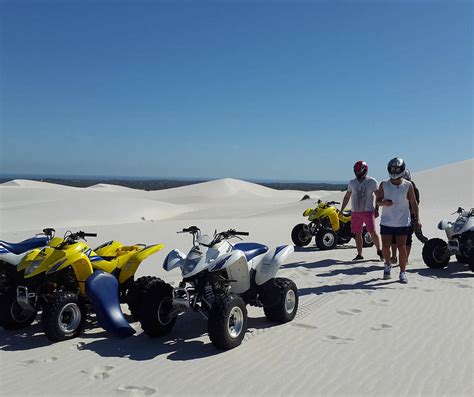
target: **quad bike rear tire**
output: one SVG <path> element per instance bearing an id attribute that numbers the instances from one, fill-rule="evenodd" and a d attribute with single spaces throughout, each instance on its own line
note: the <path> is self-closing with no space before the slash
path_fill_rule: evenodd
<path id="1" fill-rule="evenodd" d="M 83 330 L 86 318 L 86 308 L 84 304 L 76 293 L 60 291 L 48 296 L 48 301 L 43 305 L 41 322 L 43 330 L 49 340 L 54 342 L 71 339 L 77 337 Z"/>
<path id="2" fill-rule="evenodd" d="M 268 320 L 280 323 L 285 323 L 293 320 L 297 312 L 299 300 L 298 290 L 295 284 L 292 280 L 285 278 L 273 278 L 268 281 L 262 286 L 264 291 L 263 295 L 265 298 L 262 303 L 264 304 L 264 312 Z"/>
<path id="3" fill-rule="evenodd" d="M 310 234 L 308 230 L 308 226 L 306 224 L 300 223 L 302 224 L 297 224 L 293 229 L 291 235 L 293 243 L 298 247 L 302 247 L 306 246 L 310 243 L 312 239 L 312 235 Z"/>
<path id="4" fill-rule="evenodd" d="M 367 230 L 365 226 L 364 227 L 362 233 L 363 248 L 364 247 L 372 247 L 374 244 L 372 237 L 368 231 Z"/>
<path id="5" fill-rule="evenodd" d="M 142 299 L 139 315 L 139 320 L 144 333 L 151 337 L 163 336 L 169 334 L 175 323 L 178 316 L 172 314 L 173 307 L 172 304 L 172 295 L 173 289 L 171 286 L 160 279 L 155 279 L 150 282 Z"/>
<path id="6" fill-rule="evenodd" d="M 143 276 L 132 282 L 129 287 L 126 294 L 126 302 L 132 315 L 135 319 L 139 318 L 140 311 L 140 307 L 143 301 L 146 291 L 150 285 L 154 280 L 158 280 L 158 278 L 153 276 Z"/>
<path id="7" fill-rule="evenodd" d="M 208 331 L 209 337 L 214 346 L 220 349 L 227 350 L 232 349 L 240 345 L 244 337 L 247 330 L 247 321 L 248 321 L 246 305 L 242 298 L 239 295 L 232 293 L 222 294 L 217 296 L 210 311 L 208 321 Z"/>
<path id="8" fill-rule="evenodd" d="M 425 243 L 422 250 L 422 254 L 423 260 L 426 265 L 431 268 L 437 269 L 441 269 L 446 267 L 450 259 L 450 255 L 445 255 L 446 251 L 448 247 L 447 243 L 443 240 L 439 238 L 432 238 Z"/>
<path id="9" fill-rule="evenodd" d="M 337 244 L 340 245 L 341 245 L 349 243 L 352 238 L 353 237 L 347 237 L 339 236 L 338 239 Z"/>
<path id="10" fill-rule="evenodd" d="M 321 250 L 330 250 L 336 247 L 337 243 L 337 237 L 335 233 L 330 229 L 325 228 L 319 230 L 316 235 L 316 243 L 317 247 Z"/>
<path id="11" fill-rule="evenodd" d="M 32 324 L 36 317 L 38 311 L 24 309 L 19 305 L 16 299 L 16 291 L 12 288 L 7 288 L 0 296 L 0 326 L 8 330 L 18 330 L 27 327 Z"/>

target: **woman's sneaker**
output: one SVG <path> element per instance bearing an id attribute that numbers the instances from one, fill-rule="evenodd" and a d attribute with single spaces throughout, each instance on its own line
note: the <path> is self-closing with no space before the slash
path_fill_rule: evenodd
<path id="1" fill-rule="evenodd" d="M 391 264 L 387 263 L 385 263 L 383 275 L 383 278 L 384 280 L 392 278 L 391 277 L 391 268 L 392 268 Z"/>
<path id="2" fill-rule="evenodd" d="M 399 279 L 400 283 L 407 284 L 408 282 L 408 281 L 407 277 L 406 272 L 400 272 Z"/>

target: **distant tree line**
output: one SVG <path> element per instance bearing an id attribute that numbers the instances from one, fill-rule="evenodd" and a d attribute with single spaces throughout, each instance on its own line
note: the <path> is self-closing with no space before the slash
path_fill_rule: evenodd
<path id="1" fill-rule="evenodd" d="M 69 178 L 27 178 L 31 180 L 76 187 L 87 187 L 99 184 L 108 184 L 121 186 L 148 191 L 167 189 L 172 188 L 200 183 L 208 181 L 209 180 L 163 180 L 159 179 L 145 180 L 117 179 L 91 179 Z M 256 184 L 279 190 L 289 190 L 312 191 L 318 190 L 343 191 L 347 189 L 347 184 L 316 183 L 304 182 L 306 183 L 288 182 L 278 182 L 274 183 L 268 182 L 259 182 Z M 0 178 L 0 183 L 11 181 L 14 178 Z"/>

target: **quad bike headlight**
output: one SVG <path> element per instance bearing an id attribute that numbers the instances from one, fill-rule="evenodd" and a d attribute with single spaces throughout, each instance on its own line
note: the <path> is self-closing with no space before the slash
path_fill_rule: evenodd
<path id="1" fill-rule="evenodd" d="M 463 228 L 467 221 L 467 218 L 463 218 L 465 217 L 457 219 L 454 225 L 453 231 L 455 232 L 453 233 L 459 233 Z"/>
<path id="2" fill-rule="evenodd" d="M 195 258 L 197 259 L 187 259 L 185 263 L 182 268 L 183 275 L 185 275 L 191 273 L 195 268 L 199 262 L 199 258 Z"/>
<path id="3" fill-rule="evenodd" d="M 25 271 L 25 275 L 28 275 L 34 272 L 39 266 L 42 261 L 43 260 L 38 260 L 34 261 L 27 267 Z"/>

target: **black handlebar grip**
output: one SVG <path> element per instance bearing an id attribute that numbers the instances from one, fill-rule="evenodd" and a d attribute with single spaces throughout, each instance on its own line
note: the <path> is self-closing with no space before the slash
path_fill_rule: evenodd
<path id="1" fill-rule="evenodd" d="M 234 234 L 236 235 L 249 236 L 249 232 L 238 232 L 237 230 Z"/>
<path id="2" fill-rule="evenodd" d="M 85 237 L 97 237 L 97 233 L 83 233 L 81 234 Z"/>

